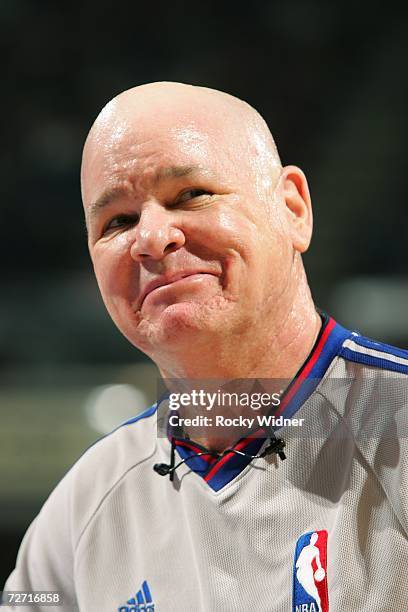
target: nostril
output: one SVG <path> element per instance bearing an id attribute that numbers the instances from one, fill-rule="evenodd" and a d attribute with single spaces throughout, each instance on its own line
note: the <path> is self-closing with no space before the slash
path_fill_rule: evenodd
<path id="1" fill-rule="evenodd" d="M 176 242 L 172 242 L 167 245 L 164 250 L 165 253 L 170 251 L 177 247 L 177 243 Z"/>

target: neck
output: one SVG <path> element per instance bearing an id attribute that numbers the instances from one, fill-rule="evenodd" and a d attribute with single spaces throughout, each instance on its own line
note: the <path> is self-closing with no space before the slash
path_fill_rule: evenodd
<path id="1" fill-rule="evenodd" d="M 163 379 L 220 379 L 225 380 L 248 379 L 284 379 L 288 384 L 304 363 L 315 342 L 321 327 L 321 319 L 314 306 L 303 268 L 296 280 L 296 289 L 290 301 L 283 299 L 281 304 L 269 319 L 258 326 L 249 326 L 241 333 L 230 336 L 226 342 L 224 337 L 216 346 L 211 341 L 198 347 L 196 343 L 191 343 L 192 350 L 183 351 L 180 360 L 173 360 L 171 366 L 167 363 L 159 367 Z M 191 438 L 210 449 L 220 451 L 230 446 L 246 433 L 234 429 L 229 434 L 223 431 L 222 440 L 214 429 L 206 428 L 197 436 L 186 427 L 185 430 Z M 183 417 L 197 416 L 197 408 L 192 407 L 183 410 Z M 263 413 L 269 412 L 271 407 L 265 407 Z M 262 413 L 262 407 L 257 413 Z"/>

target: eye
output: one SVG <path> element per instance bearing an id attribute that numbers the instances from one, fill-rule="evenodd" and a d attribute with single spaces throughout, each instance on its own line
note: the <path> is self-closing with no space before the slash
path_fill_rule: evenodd
<path id="1" fill-rule="evenodd" d="M 177 197 L 176 202 L 176 204 L 182 203 L 204 195 L 212 195 L 211 193 L 203 189 L 190 189 L 186 191 L 185 191 Z"/>
<path id="2" fill-rule="evenodd" d="M 127 227 L 137 223 L 139 219 L 139 215 L 131 215 L 121 214 L 116 216 L 107 223 L 104 228 L 103 233 L 105 234 L 110 231 L 119 229 Z"/>

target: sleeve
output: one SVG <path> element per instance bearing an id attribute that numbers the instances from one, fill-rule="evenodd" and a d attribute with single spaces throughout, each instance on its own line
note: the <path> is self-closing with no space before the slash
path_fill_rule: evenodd
<path id="1" fill-rule="evenodd" d="M 38 611 L 49 612 L 53 611 L 68 612 L 79 610 L 75 594 L 74 577 L 74 545 L 72 535 L 69 486 L 70 478 L 69 472 L 51 494 L 39 514 L 26 532 L 18 553 L 15 569 L 9 577 L 4 587 L 3 591 L 57 591 L 63 602 L 58 606 L 36 604 L 30 605 L 29 609 Z M 20 609 L 15 606 L 1 606 L 5 610 L 15 610 Z"/>

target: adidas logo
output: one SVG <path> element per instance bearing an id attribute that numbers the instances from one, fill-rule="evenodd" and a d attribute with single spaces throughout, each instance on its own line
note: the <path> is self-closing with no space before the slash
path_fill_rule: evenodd
<path id="1" fill-rule="evenodd" d="M 135 597 L 131 597 L 126 603 L 118 608 L 118 612 L 154 612 L 155 608 L 147 581 L 144 581 L 141 588 L 135 595 Z"/>

